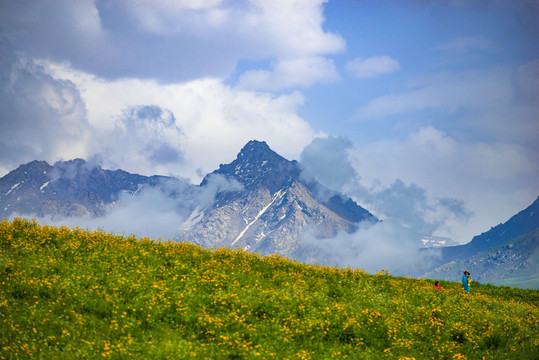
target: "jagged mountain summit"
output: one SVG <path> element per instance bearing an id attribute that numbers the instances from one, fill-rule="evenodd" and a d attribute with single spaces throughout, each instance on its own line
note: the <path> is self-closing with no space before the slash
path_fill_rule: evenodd
<path id="1" fill-rule="evenodd" d="M 191 241 L 206 246 L 215 247 L 219 246 L 238 247 L 261 253 L 274 253 L 310 261 L 315 257 L 308 248 L 302 245 L 301 238 L 308 234 L 314 237 L 334 237 L 339 231 L 354 232 L 361 222 L 374 223 L 378 221 L 374 216 L 350 199 L 338 193 L 325 188 L 313 181 L 307 181 L 301 177 L 301 167 L 298 162 L 287 160 L 276 153 L 264 142 L 251 141 L 243 147 L 235 160 L 229 164 L 220 165 L 219 169 L 206 176 L 200 186 L 205 188 L 214 178 L 223 178 L 231 184 L 238 184 L 235 189 L 217 193 L 215 202 L 208 207 L 195 209 L 179 234 L 178 239 Z"/>
<path id="2" fill-rule="evenodd" d="M 111 208 L 122 193 L 134 194 L 146 186 L 156 186 L 165 180 L 175 181 L 171 178 L 159 176 L 148 177 L 130 173 L 120 170 L 104 170 L 99 165 L 91 164 L 81 159 L 76 159 L 69 161 L 56 163 L 52 166 L 44 161 L 34 161 L 20 166 L 0 179 L 0 218 L 6 218 L 14 214 L 56 218 L 85 216 L 96 217 L 104 215 L 107 209 Z"/>
<path id="3" fill-rule="evenodd" d="M 296 161 L 289 161 L 282 157 L 272 150 L 265 142 L 253 141 L 248 142 L 241 150 L 236 159 L 232 162 L 228 164 L 221 164 L 218 169 L 205 177 L 200 186 L 204 186 L 208 183 L 208 179 L 216 175 L 222 175 L 229 179 L 237 180 L 240 183 L 247 189 L 251 189 L 260 186 L 267 187 L 272 193 L 277 191 L 291 179 L 298 179 L 301 173 L 301 169 Z"/>
<path id="4" fill-rule="evenodd" d="M 98 165 L 79 159 L 56 163 L 52 166 L 43 161 L 34 161 L 19 167 L 0 179 L 0 218 L 6 218 L 17 215 L 56 219 L 84 217 L 95 218 L 107 216 L 122 204 L 122 199 L 132 201 L 143 201 L 145 192 L 156 189 L 160 192 L 159 198 L 174 204 L 175 219 L 187 219 L 181 224 L 177 224 L 179 230 L 173 236 L 174 240 L 194 242 L 204 246 L 240 248 L 266 254 L 276 253 L 305 261 L 313 261 L 321 258 L 313 247 L 304 243 L 301 239 L 332 238 L 340 232 L 353 233 L 361 224 L 370 225 L 378 221 L 374 216 L 351 199 L 339 193 L 326 188 L 315 181 L 302 178 L 302 166 L 296 161 L 290 161 L 277 154 L 265 142 L 250 141 L 243 147 L 234 161 L 223 165 L 205 177 L 199 186 L 189 185 L 184 180 L 160 176 L 147 177 L 118 170 L 104 170 Z M 148 213 L 148 217 L 159 215 Z"/>

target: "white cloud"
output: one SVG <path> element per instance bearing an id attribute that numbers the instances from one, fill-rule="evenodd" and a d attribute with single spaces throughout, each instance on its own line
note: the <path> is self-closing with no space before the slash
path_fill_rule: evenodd
<path id="1" fill-rule="evenodd" d="M 536 180 L 539 175 L 539 165 L 535 154 L 530 154 L 525 146 L 505 143 L 467 142 L 455 138 L 431 126 L 425 126 L 402 140 L 375 141 L 366 144 L 354 145 L 347 139 L 331 137 L 316 139 L 303 150 L 301 160 L 310 176 L 314 176 L 327 187 L 341 191 L 352 197 L 361 205 L 383 220 L 391 223 L 393 233 L 403 232 L 398 237 L 419 241 L 420 237 L 427 235 L 446 236 L 465 244 L 473 237 L 508 219 L 529 205 L 539 194 L 539 185 Z"/>
<path id="2" fill-rule="evenodd" d="M 537 96 L 537 88 L 532 79 L 539 78 L 533 61 L 518 68 L 504 67 L 492 67 L 479 70 L 438 74 L 417 81 L 406 91 L 381 96 L 373 99 L 359 108 L 354 116 L 355 120 L 365 121 L 369 120 L 410 121 L 416 124 L 434 123 L 445 121 L 444 128 L 451 128 L 454 133 L 461 133 L 462 137 L 473 138 L 478 137 L 490 142 L 527 145 L 529 154 L 539 151 L 539 124 L 536 120 L 539 115 L 539 103 Z"/>
<path id="3" fill-rule="evenodd" d="M 360 229 L 353 233 L 339 233 L 336 237 L 328 239 L 317 238 L 307 233 L 301 239 L 302 244 L 314 249 L 318 249 L 323 255 L 322 259 L 316 261 L 328 265 L 363 269 L 371 273 L 387 270 L 392 274 L 401 276 L 421 273 L 421 269 L 430 264 L 440 254 L 434 253 L 427 254 L 419 251 L 417 240 L 414 233 L 410 233 L 403 227 L 393 220 L 387 220 L 380 223 Z"/>
<path id="4" fill-rule="evenodd" d="M 349 71 L 354 74 L 355 77 L 360 78 L 367 78 L 376 77 L 380 75 L 387 74 L 400 70 L 400 63 L 396 60 L 388 56 L 374 56 L 366 59 L 357 58 L 347 63 L 346 68 Z"/>
<path id="5" fill-rule="evenodd" d="M 11 127 L 15 134 L 0 144 L 9 148 L 9 152 L 24 155 L 12 157 L 10 165 L 0 164 L 4 169 L 36 157 L 51 161 L 100 154 L 114 166 L 126 161 L 126 170 L 144 173 L 161 172 L 184 175 L 196 180 L 201 172 L 211 171 L 221 162 L 229 161 L 249 139 L 263 139 L 284 156 L 294 158 L 315 135 L 310 125 L 296 114 L 305 100 L 300 92 L 276 95 L 250 91 L 264 89 L 275 90 L 331 81 L 339 78 L 334 63 L 326 56 L 343 50 L 346 44 L 340 36 L 324 30 L 323 0 L 271 1 L 254 0 L 233 2 L 213 0 L 201 1 L 137 1 L 85 2 L 24 0 L 16 3 L 0 2 L 0 20 L 3 29 L 2 58 L 9 63 L 27 59 L 22 71 L 2 66 L 2 79 L 9 79 L 17 72 L 33 70 L 35 82 L 19 81 L 19 92 L 30 91 L 35 100 L 27 108 L 4 97 L 16 123 L 33 122 L 37 127 Z M 127 125 L 125 113 L 148 105 L 170 113 L 174 120 L 166 130 L 153 128 L 159 121 L 144 120 L 132 133 L 119 131 Z M 241 77 L 244 88 L 225 85 L 224 80 L 242 59 L 255 61 L 275 59 L 275 67 L 255 70 Z M 181 158 L 182 162 L 152 165 L 143 150 L 149 147 L 163 155 Z M 62 113 L 46 125 L 46 113 Z M 127 141 L 132 135 L 140 144 L 139 148 Z M 61 142 L 46 141 L 59 136 L 65 140 Z M 27 120 L 20 119 L 16 112 L 24 113 Z M 9 141 L 20 143 L 16 151 Z M 119 149 L 123 143 L 128 148 L 122 153 Z M 32 100 L 18 93 L 18 99 Z M 9 123 L 3 119 L 3 127 L 8 128 Z M 150 139 L 158 134 L 159 142 Z M 62 129 L 54 125 L 62 121 Z M 26 132 L 27 141 L 20 135 Z"/>
<path id="6" fill-rule="evenodd" d="M 293 87 L 304 87 L 321 82 L 331 82 L 340 78 L 332 60 L 323 56 L 339 52 L 345 49 L 345 42 L 341 37 L 331 33 L 323 32 L 322 27 L 324 20 L 321 4 L 326 1 L 260 1 L 254 1 L 253 6 L 256 10 L 242 23 L 242 33 L 257 34 L 265 39 L 261 44 L 264 49 L 260 49 L 260 54 L 269 51 L 274 60 L 269 69 L 262 69 L 252 70 L 242 74 L 239 80 L 239 87 L 266 90 L 274 90 L 287 89 Z"/>
<path id="7" fill-rule="evenodd" d="M 324 185 L 353 197 L 362 205 L 386 223 L 390 223 L 391 232 L 399 239 L 406 239 L 413 248 L 419 246 L 420 239 L 426 236 L 439 235 L 447 236 L 453 228 L 465 226 L 471 215 L 464 202 L 453 195 L 441 192 L 436 188 L 425 189 L 420 175 L 412 180 L 406 179 L 407 185 L 396 173 L 384 174 L 379 168 L 391 167 L 394 161 L 405 161 L 404 167 L 417 160 L 396 157 L 393 151 L 402 151 L 404 147 L 397 149 L 386 147 L 385 158 L 379 154 L 364 154 L 363 148 L 359 149 L 346 139 L 329 137 L 316 139 L 303 150 L 301 162 L 309 176 L 313 176 Z M 426 129 L 412 137 L 409 141 L 419 147 L 428 147 L 424 150 L 429 153 L 442 140 L 447 143 L 439 146 L 441 152 L 452 152 L 454 141 L 435 129 Z M 358 154 L 366 156 L 358 159 Z M 363 238 L 355 235 L 351 238 Z M 389 243 L 395 240 L 386 239 Z M 384 234 L 379 233 L 378 239 Z M 421 175 L 426 176 L 424 170 Z"/>
<path id="8" fill-rule="evenodd" d="M 121 167 L 125 170 L 145 174 L 168 174 L 184 176 L 196 181 L 200 180 L 200 176 L 217 168 L 219 164 L 231 161 L 246 142 L 253 139 L 265 140 L 276 151 L 288 158 L 297 158 L 302 149 L 318 134 L 296 112 L 305 99 L 297 92 L 278 96 L 233 88 L 216 79 L 207 79 L 178 84 L 162 84 L 149 80 L 126 79 L 110 81 L 74 70 L 68 66 L 41 61 L 39 66 L 57 83 L 69 84 L 80 93 L 80 103 L 88 109 L 84 116 L 73 118 L 74 124 L 86 124 L 91 130 L 85 138 L 80 139 L 78 156 L 87 158 L 97 154 L 101 155 L 104 167 Z M 53 161 L 58 160 L 52 155 L 45 159 Z M 146 110 L 146 115 L 141 116 L 140 110 Z M 156 156 L 163 161 L 155 161 Z"/>
<path id="9" fill-rule="evenodd" d="M 20 2 L 1 2 L 0 7 L 0 19 L 5 37 L 20 50 L 36 58 L 46 58 L 56 62 L 69 62 L 72 67 L 107 79 L 130 78 L 152 78 L 167 82 L 177 82 L 206 77 L 225 77 L 233 72 L 239 60 L 277 59 L 280 68 L 290 66 L 294 62 L 301 62 L 326 73 L 316 77 L 315 82 L 334 77 L 335 69 L 324 56 L 344 50 L 345 42 L 340 36 L 323 30 L 323 0 L 283 0 L 275 1 L 249 0 L 232 2 L 215 0 L 199 1 L 114 1 L 100 2 L 42 1 L 28 0 Z M 307 79 L 302 79 L 296 74 L 297 83 L 302 86 L 313 82 L 313 73 L 306 72 Z"/>
<path id="10" fill-rule="evenodd" d="M 24 162 L 39 159 L 55 159 L 80 157 L 85 153 L 84 145 L 91 136 L 92 127 L 87 121 L 87 110 L 78 88 L 71 81 L 56 79 L 49 75 L 44 68 L 26 59 L 14 56 L 6 45 L 2 43 L 0 77 L 2 81 L 0 87 L 0 107 L 2 111 L 0 122 L 0 150 L 2 167 L 10 170 Z"/>
<path id="11" fill-rule="evenodd" d="M 296 87 L 306 87 L 318 82 L 330 82 L 339 79 L 338 73 L 332 61 L 322 57 L 312 57 L 308 58 L 296 58 L 289 60 L 282 60 L 273 65 L 271 71 L 265 70 L 256 70 L 248 71 L 241 75 L 239 82 L 240 88 L 271 90 L 278 90 Z"/>
<path id="12" fill-rule="evenodd" d="M 157 106 L 147 106 L 126 107 L 115 123 L 115 128 L 111 131 L 99 131 L 100 135 L 89 144 L 90 148 L 86 150 L 94 156 L 98 156 L 109 167 L 127 169 L 151 169 L 157 173 L 168 173 L 169 166 L 176 167 L 184 162 L 182 145 L 184 136 L 172 112 Z"/>
<path id="13" fill-rule="evenodd" d="M 100 229 L 109 232 L 122 235 L 133 235 L 140 237 L 160 238 L 166 240 L 177 238 L 178 231 L 185 227 L 185 222 L 195 209 L 202 210 L 214 201 L 217 192 L 236 191 L 242 190 L 242 185 L 234 180 L 230 180 L 221 175 L 211 175 L 205 187 L 197 187 L 190 185 L 183 179 L 176 179 L 162 180 L 154 187 L 143 186 L 133 194 L 122 192 L 117 199 L 106 207 L 104 213 L 98 217 L 86 216 L 74 217 L 52 216 L 38 217 L 34 214 L 11 214 L 10 218 L 21 217 L 35 219 L 44 224 L 65 225 L 72 227 L 88 228 L 92 230 Z M 85 165 L 90 171 L 93 165 L 89 162 Z"/>
<path id="14" fill-rule="evenodd" d="M 453 112 L 463 109 L 498 109 L 506 107 L 513 100 L 513 92 L 511 82 L 511 77 L 508 71 L 504 69 L 489 69 L 453 74 L 440 74 L 415 85 L 415 89 L 393 94 L 385 95 L 374 99 L 365 105 L 359 108 L 356 114 L 356 119 L 361 120 L 373 119 L 432 109 L 437 109 L 448 112 Z"/>
<path id="15" fill-rule="evenodd" d="M 345 41 L 338 35 L 324 31 L 322 27 L 324 20 L 323 5 L 327 0 L 298 0 L 294 1 L 286 0 L 269 1 L 261 0 L 252 0 L 248 7 L 249 11 L 240 22 L 241 31 L 256 37 L 256 41 L 280 58 L 302 57 L 308 55 L 318 55 L 336 53 L 345 49 Z"/>
<path id="16" fill-rule="evenodd" d="M 155 239 L 160 238 L 164 240 L 168 240 L 172 238 L 179 226 L 185 219 L 179 212 L 178 208 L 183 205 L 181 203 L 182 198 L 172 198 L 156 189 L 146 189 L 135 196 L 125 195 L 120 198 L 113 208 L 109 209 L 105 215 L 97 218 L 83 217 L 79 217 L 52 219 L 48 218 L 42 219 L 38 219 L 40 222 L 48 224 L 65 225 L 73 227 L 88 228 L 92 230 L 100 229 L 113 233 L 123 235 L 134 235 L 138 237 L 150 237 Z"/>
<path id="17" fill-rule="evenodd" d="M 431 196 L 439 198 L 457 198 L 465 201 L 465 205 L 474 216 L 473 221 L 466 223 L 450 218 L 433 235 L 448 236 L 461 243 L 470 241 L 472 237 L 486 231 L 492 226 L 505 221 L 528 205 L 529 200 L 535 198 L 539 192 L 539 186 L 535 180 L 539 174 L 539 165 L 536 159 L 536 154 L 531 154 L 524 145 L 506 143 L 468 142 L 460 141 L 437 129 L 429 126 L 420 129 L 403 140 L 381 141 L 360 145 L 351 150 L 351 161 L 358 174 L 362 174 L 360 184 L 371 191 L 383 190 L 391 185 L 397 178 L 409 184 L 416 184 L 425 190 Z"/>

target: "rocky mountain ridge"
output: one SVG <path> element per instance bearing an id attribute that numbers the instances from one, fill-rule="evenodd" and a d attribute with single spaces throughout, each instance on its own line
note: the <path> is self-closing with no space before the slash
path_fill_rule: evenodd
<path id="1" fill-rule="evenodd" d="M 262 253 L 276 253 L 305 260 L 312 260 L 316 251 L 301 242 L 302 237 L 307 235 L 317 238 L 330 238 L 341 232 L 354 232 L 360 223 L 373 224 L 379 220 L 348 197 L 324 187 L 313 180 L 308 181 L 301 176 L 302 168 L 298 162 L 285 159 L 269 148 L 265 142 L 251 140 L 241 150 L 235 160 L 228 164 L 220 165 L 218 169 L 206 176 L 199 186 L 186 184 L 183 180 L 160 176 L 143 176 L 119 170 L 104 170 L 99 166 L 80 159 L 56 163 L 52 166 L 43 161 L 34 161 L 19 167 L 0 179 L 0 217 L 7 218 L 15 214 L 42 218 L 85 217 L 95 218 L 104 216 L 113 209 L 127 196 L 138 197 L 150 189 L 158 189 L 166 199 L 174 199 L 176 212 L 185 220 L 178 228 L 175 240 L 189 241 L 210 247 L 222 246 L 237 247 Z"/>
<path id="2" fill-rule="evenodd" d="M 77 159 L 64 162 L 58 162 L 51 166 L 46 161 L 34 161 L 20 166 L 0 179 L 0 218 L 6 218 L 13 214 L 29 214 L 40 217 L 48 216 L 52 218 L 86 216 L 94 217 L 101 216 L 114 204 L 122 193 L 134 194 L 146 186 L 154 187 L 165 181 L 176 181 L 171 178 L 160 176 L 153 176 L 149 177 L 129 173 L 122 170 L 104 170 L 98 165 L 91 164 L 81 159 Z"/>
<path id="3" fill-rule="evenodd" d="M 378 221 L 374 216 L 350 199 L 341 194 L 329 190 L 314 182 L 309 182 L 301 178 L 301 166 L 295 161 L 288 161 L 271 150 L 265 142 L 251 141 L 244 146 L 233 162 L 221 166 L 202 181 L 201 187 L 206 186 L 212 177 L 220 176 L 241 186 L 241 190 L 219 192 L 213 205 L 205 209 L 196 209 L 178 236 L 178 240 L 186 240 L 212 247 L 220 246 L 237 247 L 261 253 L 275 253 L 311 261 L 314 255 L 312 251 L 301 244 L 301 237 L 308 232 L 312 236 L 325 238 L 334 237 L 339 231 L 354 232 L 360 222 L 374 223 Z"/>
<path id="4" fill-rule="evenodd" d="M 466 260 L 456 262 L 452 261 L 441 266 L 426 274 L 425 277 L 429 278 L 454 281 L 462 276 L 463 269 L 468 269 L 471 273 L 474 281 L 499 285 L 505 285 L 518 286 L 524 288 L 534 288 L 539 289 L 539 229 L 536 229 L 526 234 L 515 238 L 482 252 L 478 253 Z"/>
<path id="5" fill-rule="evenodd" d="M 450 247 L 446 247 L 442 248 L 442 263 L 447 263 L 453 261 L 463 261 L 470 258 L 477 253 L 485 251 L 491 248 L 502 244 L 519 236 L 526 234 L 539 227 L 539 196 L 532 204 L 512 217 L 504 223 L 500 224 L 481 234 L 476 236 L 467 244 Z"/>
<path id="6" fill-rule="evenodd" d="M 275 253 L 302 261 L 323 263 L 338 236 L 354 233 L 354 238 L 361 235 L 355 231 L 360 227 L 371 227 L 379 220 L 351 199 L 312 180 L 303 177 L 301 164 L 281 157 L 262 141 L 249 141 L 232 162 L 222 165 L 204 178 L 200 185 L 191 185 L 184 180 L 162 176 L 143 176 L 119 170 L 104 170 L 99 166 L 80 159 L 56 163 L 52 166 L 43 161 L 34 161 L 20 166 L 0 179 L 0 218 L 8 218 L 17 215 L 32 217 L 59 219 L 70 217 L 101 218 L 128 202 L 156 192 L 160 195 L 152 201 L 166 202 L 168 209 L 175 212 L 171 229 L 173 240 L 194 242 L 207 247 L 224 247 L 240 248 L 264 254 Z M 432 253 L 434 258 L 441 252 L 442 258 L 413 274 L 420 277 L 428 271 L 435 275 L 441 265 L 467 266 L 464 262 L 476 255 L 530 232 L 539 227 L 539 199 L 507 221 L 474 238 L 469 244 L 445 247 L 450 244 L 450 239 L 429 237 L 418 239 L 418 246 L 438 248 L 421 249 L 422 255 Z M 329 239 L 324 242 L 325 250 L 319 249 L 314 239 Z M 529 261 L 524 257 L 516 258 L 513 268 L 519 268 L 518 260 Z M 489 263 L 507 257 L 492 255 Z M 518 242 L 513 247 L 522 245 Z"/>
<path id="7" fill-rule="evenodd" d="M 434 267 L 427 270 L 421 277 L 457 280 L 465 269 L 470 270 L 477 281 L 508 285 L 539 288 L 539 196 L 530 206 L 514 215 L 506 222 L 493 227 L 489 230 L 475 237 L 467 244 L 451 247 L 441 248 L 441 258 Z M 426 252 L 433 249 L 425 249 Z"/>

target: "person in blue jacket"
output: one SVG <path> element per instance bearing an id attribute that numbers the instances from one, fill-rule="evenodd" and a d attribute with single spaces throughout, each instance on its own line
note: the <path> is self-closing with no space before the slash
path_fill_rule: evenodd
<path id="1" fill-rule="evenodd" d="M 468 293 L 470 292 L 471 277 L 469 271 L 467 270 L 465 270 L 462 279 L 462 285 L 464 290 Z"/>

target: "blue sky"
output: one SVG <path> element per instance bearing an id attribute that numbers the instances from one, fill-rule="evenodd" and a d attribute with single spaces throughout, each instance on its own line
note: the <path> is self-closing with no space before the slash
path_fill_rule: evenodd
<path id="1" fill-rule="evenodd" d="M 58 161 L 80 157 L 96 161 L 106 168 L 120 168 L 134 173 L 182 176 L 197 184 L 203 175 L 232 160 L 244 144 L 251 139 L 265 140 L 274 150 L 289 159 L 305 160 L 307 169 L 327 185 L 345 192 L 382 219 L 392 220 L 425 235 L 448 236 L 462 243 L 508 218 L 534 201 L 539 193 L 539 4 L 535 1 L 426 1 L 325 1 L 313 0 L 252 1 L 190 0 L 168 1 L 40 1 L 1 1 L 0 10 L 1 93 L 0 98 L 0 176 L 30 160 Z M 397 203 L 408 214 L 399 216 L 390 206 Z"/>

